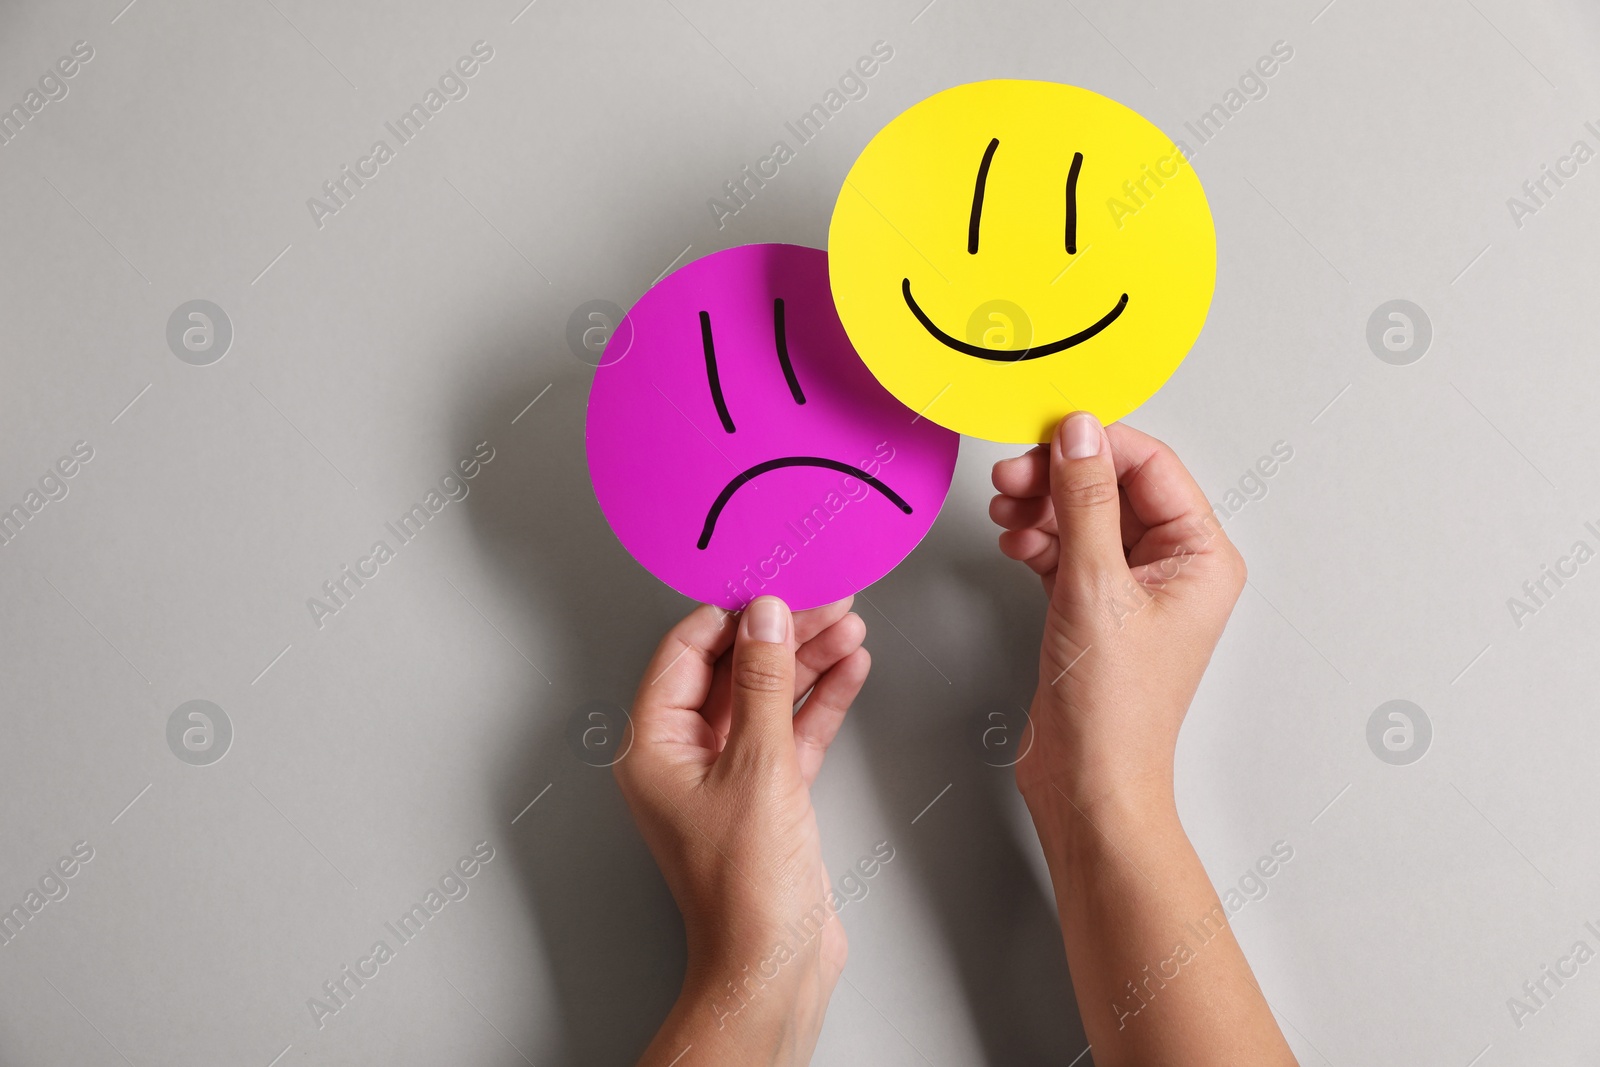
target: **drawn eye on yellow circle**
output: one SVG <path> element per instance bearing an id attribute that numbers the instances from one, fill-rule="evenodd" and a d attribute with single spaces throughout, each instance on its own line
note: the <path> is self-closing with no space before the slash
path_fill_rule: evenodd
<path id="1" fill-rule="evenodd" d="M 1055 354 L 1088 340 L 1116 321 L 1128 304 L 1128 293 L 1123 293 L 1112 308 L 1091 325 L 1058 340 L 1037 345 L 1031 344 L 1021 347 L 992 347 L 988 344 L 959 340 L 935 325 L 913 297 L 911 279 L 902 278 L 902 294 L 908 309 L 929 334 L 947 347 L 974 357 L 1004 362 L 1018 362 Z M 982 209 L 989 169 L 1000 143 L 998 138 L 991 138 L 978 169 L 973 196 L 968 233 L 968 254 L 977 255 L 980 246 Z M 1066 181 L 1064 240 L 1067 255 L 1076 255 L 1077 184 L 1083 161 L 1082 152 L 1075 152 Z"/>
<path id="2" fill-rule="evenodd" d="M 922 101 L 895 118 L 872 139 L 852 166 L 837 200 L 828 235 L 830 280 L 836 307 L 856 349 L 883 385 L 918 415 L 972 436 L 1017 443 L 1046 441 L 1056 422 L 1071 410 L 1088 409 L 1107 422 L 1121 418 L 1152 396 L 1180 365 L 1204 324 L 1215 281 L 1215 236 L 1207 199 L 1183 149 L 1135 111 L 1089 90 L 1055 83 L 1007 80 L 960 85 Z"/>

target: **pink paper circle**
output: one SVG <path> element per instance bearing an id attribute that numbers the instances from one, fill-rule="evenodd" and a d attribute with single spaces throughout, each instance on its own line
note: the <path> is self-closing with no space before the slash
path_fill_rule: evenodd
<path id="1" fill-rule="evenodd" d="M 691 598 L 736 610 L 758 595 L 779 595 L 795 610 L 833 602 L 874 583 L 904 558 L 929 530 L 949 490 L 960 437 L 909 410 L 878 384 L 851 346 L 831 301 L 825 251 L 793 245 L 761 244 L 726 249 L 690 263 L 646 292 L 626 315 L 629 349 L 615 361 L 609 348 L 591 387 L 586 432 L 590 474 L 602 511 L 623 545 L 654 575 Z M 708 322 L 712 355 L 704 341 Z"/>

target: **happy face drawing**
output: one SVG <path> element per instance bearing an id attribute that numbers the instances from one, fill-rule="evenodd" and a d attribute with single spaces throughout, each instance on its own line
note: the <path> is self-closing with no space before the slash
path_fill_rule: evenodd
<path id="1" fill-rule="evenodd" d="M 958 431 L 996 441 L 1030 443 L 1047 440 L 1058 420 L 1075 409 L 1090 410 L 1108 424 L 1138 407 L 1168 379 L 1194 342 L 1206 318 L 1216 274 L 1215 233 L 1204 191 L 1183 152 L 1155 126 L 1126 106 L 1084 89 L 1045 81 L 996 80 L 957 86 L 903 111 L 871 140 L 850 170 L 836 203 L 828 237 L 832 290 L 844 325 L 874 374 L 901 402 Z"/>

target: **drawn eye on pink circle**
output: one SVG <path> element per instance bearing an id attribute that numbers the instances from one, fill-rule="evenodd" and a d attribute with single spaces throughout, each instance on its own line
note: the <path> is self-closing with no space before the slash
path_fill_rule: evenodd
<path id="1" fill-rule="evenodd" d="M 797 610 L 838 600 L 875 582 L 901 561 L 925 535 L 948 494 L 960 437 L 909 410 L 878 384 L 851 346 L 831 302 L 825 252 L 795 245 L 765 244 L 730 248 L 688 264 L 653 287 L 630 309 L 614 343 L 626 342 L 626 352 L 602 358 L 590 395 L 586 433 L 591 478 L 602 510 L 622 544 L 649 572 L 690 597 L 735 610 L 760 594 L 778 595 Z"/>

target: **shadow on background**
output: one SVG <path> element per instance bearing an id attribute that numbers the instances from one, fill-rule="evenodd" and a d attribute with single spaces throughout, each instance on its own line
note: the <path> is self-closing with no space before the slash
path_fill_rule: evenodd
<path id="1" fill-rule="evenodd" d="M 884 809 L 905 817 L 897 837 L 939 922 L 988 1065 L 1019 1067 L 1069 1064 L 1087 1045 L 1076 1007 L 1050 885 L 1033 861 L 1039 848 L 1016 791 L 1010 753 L 1027 740 L 1020 713 L 1009 719 L 1005 737 L 982 735 L 994 722 L 991 711 L 1024 711 L 1031 697 L 1044 603 L 1031 573 L 1020 582 L 1013 563 L 999 556 L 979 560 L 931 535 L 915 555 L 856 602 L 878 655 L 863 700 L 872 710 L 858 719 Z M 984 665 L 979 675 L 944 680 L 923 657 L 942 658 L 922 640 L 920 653 L 894 629 L 921 619 L 948 618 L 958 610 L 965 619 L 954 627 L 982 642 L 983 653 L 963 660 Z M 947 782 L 951 789 L 923 813 Z"/>
<path id="2" fill-rule="evenodd" d="M 495 485 L 466 499 L 471 526 L 498 584 L 511 592 L 506 605 L 532 629 L 560 621 L 547 670 L 552 684 L 531 686 L 519 730 L 500 739 L 492 789 L 499 809 L 515 813 L 549 785 L 549 791 L 509 829 L 506 849 L 518 873 L 528 910 L 537 921 L 565 1032 L 541 1036 L 528 1053 L 539 1064 L 631 1064 L 647 1043 L 675 999 L 686 959 L 681 919 L 607 769 L 580 761 L 567 738 L 577 710 L 596 701 L 626 707 L 640 668 L 667 626 L 685 611 L 683 599 L 645 574 L 618 545 L 593 499 L 583 453 L 583 425 L 590 372 L 563 350 L 538 359 L 538 366 L 557 369 L 549 393 L 508 431 L 496 432 Z M 499 387 L 490 382 L 460 416 L 463 436 L 506 427 L 547 379 L 529 391 L 526 362 L 519 361 Z M 591 736 L 590 745 L 603 753 L 607 737 Z"/>
<path id="3" fill-rule="evenodd" d="M 457 431 L 464 441 L 493 433 L 496 483 L 465 499 L 470 526 L 516 626 L 545 634 L 550 686 L 531 685 L 519 728 L 501 738 L 492 787 L 497 809 L 515 813 L 549 785 L 549 791 L 511 827 L 506 847 L 543 944 L 563 1029 L 522 1047 L 540 1064 L 630 1064 L 644 1048 L 676 997 L 686 958 L 681 919 L 608 770 L 584 763 L 571 743 L 579 710 L 597 701 L 627 707 L 640 669 L 664 631 L 688 610 L 689 602 L 644 572 L 617 543 L 593 498 L 584 455 L 584 416 L 591 371 L 563 351 L 495 354 L 458 411 Z M 858 602 L 877 660 L 857 720 L 883 807 L 910 820 L 947 781 L 952 790 L 923 818 L 895 838 L 936 914 L 988 1064 L 1016 1067 L 1070 1063 L 1084 1048 L 1048 884 L 1042 884 L 1026 849 L 1038 849 L 1028 826 L 1019 826 L 1012 772 L 987 765 L 975 740 L 985 707 L 1026 701 L 1034 674 L 1043 604 L 1032 579 L 998 556 L 981 561 L 932 535 L 910 559 Z M 963 663 L 984 663 L 981 675 L 946 684 L 871 605 L 911 619 L 966 617 L 951 628 L 981 635 L 981 652 L 964 653 Z M 511 420 L 551 377 L 551 390 L 513 426 Z M 529 365 L 547 368 L 530 381 Z"/>

